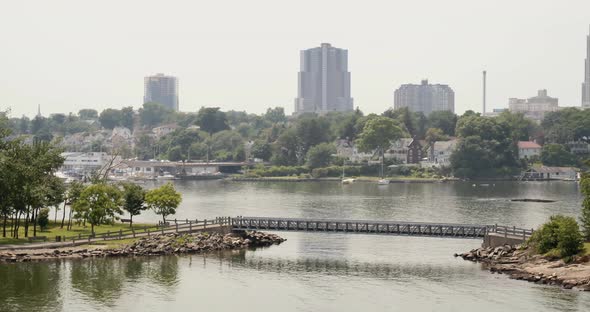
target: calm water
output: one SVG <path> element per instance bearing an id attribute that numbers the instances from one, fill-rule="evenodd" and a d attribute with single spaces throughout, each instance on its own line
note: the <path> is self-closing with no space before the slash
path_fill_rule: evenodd
<path id="1" fill-rule="evenodd" d="M 502 275 L 494 275 L 482 270 L 480 265 L 453 258 L 451 254 L 479 246 L 481 241 L 365 235 L 312 233 L 278 233 L 289 239 L 284 244 L 270 248 L 213 255 L 159 257 L 127 259 L 103 259 L 8 265 L 0 265 L 0 311 L 169 311 L 206 309 L 212 311 L 533 311 L 590 311 L 590 294 L 510 280 Z M 177 183 L 184 196 L 184 201 L 177 213 L 178 218 L 208 218 L 222 215 L 312 217 L 330 217 L 348 219 L 388 219 L 393 220 L 505 224 L 534 228 L 552 214 L 559 213 L 574 215 L 578 213 L 581 198 L 576 184 L 563 182 L 541 183 L 501 183 L 488 187 L 472 187 L 469 183 L 439 184 L 396 184 L 381 186 L 365 183 L 343 186 L 337 183 L 243 183 L 209 181 Z M 509 202 L 510 198 L 551 198 L 558 201 L 549 204 Z M 156 221 L 158 217 L 147 213 L 137 220 Z"/>

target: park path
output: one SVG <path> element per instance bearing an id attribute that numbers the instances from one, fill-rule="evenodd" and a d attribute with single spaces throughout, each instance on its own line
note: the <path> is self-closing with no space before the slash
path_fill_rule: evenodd
<path id="1" fill-rule="evenodd" d="M 208 231 L 222 231 L 229 226 L 228 225 L 214 224 L 210 225 L 178 224 L 156 231 L 150 231 L 146 232 L 142 231 L 136 231 L 135 233 L 120 235 L 116 232 L 112 233 L 112 235 L 85 239 L 75 239 L 71 241 L 59 242 L 46 242 L 19 244 L 9 244 L 0 246 L 0 251 L 22 250 L 35 249 L 53 249 L 77 246 L 112 240 L 147 237 L 154 235 L 178 233 L 188 233 Z"/>

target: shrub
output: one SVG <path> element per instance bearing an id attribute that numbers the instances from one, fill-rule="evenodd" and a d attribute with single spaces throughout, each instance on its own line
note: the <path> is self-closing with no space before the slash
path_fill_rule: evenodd
<path id="1" fill-rule="evenodd" d="M 44 208 L 40 210 L 38 218 L 38 223 L 41 228 L 42 229 L 46 229 L 49 223 L 49 208 Z"/>
<path id="2" fill-rule="evenodd" d="M 556 249 L 562 257 L 570 257 L 580 252 L 583 248 L 583 239 L 578 224 L 574 218 L 560 215 L 551 216 L 549 222 L 543 224 L 539 230 L 535 232 L 529 240 L 529 244 L 535 248 L 537 252 L 545 254 L 554 249 Z"/>

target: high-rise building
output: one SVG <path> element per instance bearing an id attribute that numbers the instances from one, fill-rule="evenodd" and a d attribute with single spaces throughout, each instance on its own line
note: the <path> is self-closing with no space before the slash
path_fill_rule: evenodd
<path id="1" fill-rule="evenodd" d="M 161 104 L 174 111 L 178 111 L 179 107 L 178 94 L 178 81 L 176 77 L 170 76 L 166 76 L 160 73 L 153 76 L 144 77 L 144 103 L 153 102 Z"/>
<path id="2" fill-rule="evenodd" d="M 544 90 L 539 90 L 537 96 L 526 99 L 510 98 L 509 101 L 509 111 L 519 113 L 523 113 L 525 117 L 532 119 L 539 123 L 544 119 L 546 113 L 551 112 L 557 111 L 559 109 L 558 104 L 558 99 L 547 96 L 547 90 L 543 89 Z"/>
<path id="3" fill-rule="evenodd" d="M 353 101 L 350 90 L 350 73 L 348 70 L 348 50 L 333 47 L 328 43 L 322 43 L 320 47 L 304 50 L 300 52 L 300 71 L 298 75 L 298 96 L 295 100 L 295 113 L 298 114 L 309 112 L 323 114 L 334 111 L 353 111 Z"/>
<path id="4" fill-rule="evenodd" d="M 590 32 L 587 38 L 587 56 L 585 60 L 585 79 L 582 85 L 582 107 L 585 108 L 590 108 Z"/>
<path id="5" fill-rule="evenodd" d="M 427 80 L 422 80 L 420 84 L 402 84 L 394 93 L 394 108 L 396 109 L 406 107 L 411 111 L 416 112 L 422 112 L 427 116 L 434 111 L 450 111 L 454 113 L 454 92 L 448 85 L 436 84 L 429 84 Z"/>

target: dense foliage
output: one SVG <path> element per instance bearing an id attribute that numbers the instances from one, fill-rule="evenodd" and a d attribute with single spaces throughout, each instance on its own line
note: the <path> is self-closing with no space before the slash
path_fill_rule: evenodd
<path id="1" fill-rule="evenodd" d="M 538 230 L 534 232 L 528 243 L 536 249 L 540 253 L 547 253 L 553 250 L 557 251 L 561 257 L 570 257 L 578 253 L 583 250 L 583 238 L 578 224 L 574 218 L 560 215 L 551 216 L 549 221 L 541 226 Z"/>

